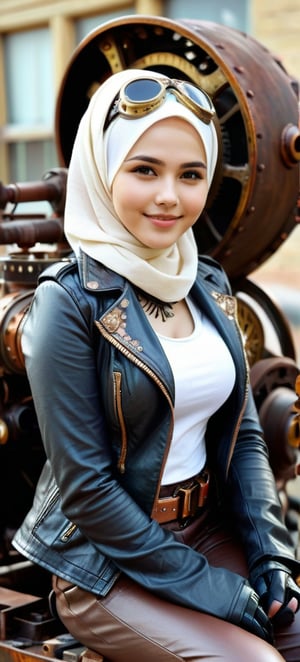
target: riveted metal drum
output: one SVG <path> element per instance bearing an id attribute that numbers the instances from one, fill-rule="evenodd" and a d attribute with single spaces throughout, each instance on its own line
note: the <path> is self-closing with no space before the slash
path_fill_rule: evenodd
<path id="1" fill-rule="evenodd" d="M 234 29 L 211 22 L 195 20 L 173 21 L 167 18 L 136 15 L 124 17 L 104 23 L 86 37 L 76 49 L 64 76 L 56 106 L 56 142 L 62 164 L 68 166 L 78 124 L 92 94 L 105 79 L 117 71 L 128 68 L 151 69 L 171 76 L 190 80 L 203 87 L 213 100 L 217 112 L 216 125 L 219 137 L 220 156 L 206 211 L 195 225 L 195 234 L 200 252 L 212 255 L 222 263 L 232 280 L 246 276 L 272 255 L 296 225 L 299 179 L 300 140 L 298 100 L 298 83 L 290 77 L 281 64 L 266 48 L 249 36 Z"/>

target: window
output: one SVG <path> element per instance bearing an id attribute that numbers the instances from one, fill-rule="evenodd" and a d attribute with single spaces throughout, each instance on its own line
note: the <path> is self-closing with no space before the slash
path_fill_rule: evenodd
<path id="1" fill-rule="evenodd" d="M 166 0 L 164 5 L 165 15 L 172 19 L 187 18 L 193 18 L 197 20 L 210 20 L 237 29 L 244 30 L 249 32 L 249 16 L 250 12 L 249 7 L 249 0 L 211 0 L 208 2 L 205 0 Z"/>
<path id="2" fill-rule="evenodd" d="M 103 13 L 99 15 L 78 20 L 76 24 L 76 38 L 77 44 L 91 31 L 99 27 L 99 25 L 107 21 L 119 18 L 124 16 L 124 10 L 119 10 L 121 11 L 107 12 Z M 125 14 L 131 15 L 136 14 L 134 5 L 128 8 Z"/>
<path id="3" fill-rule="evenodd" d="M 7 125 L 3 128 L 3 138 L 8 147 L 9 181 L 16 182 L 38 180 L 49 169 L 57 165 L 57 159 L 53 136 L 54 99 L 53 88 L 53 64 L 50 29 L 45 28 L 7 34 L 4 41 L 5 62 L 6 102 Z M 43 204 L 35 202 L 34 211 L 42 211 Z"/>
<path id="4" fill-rule="evenodd" d="M 7 35 L 5 39 L 5 60 L 8 114 L 8 123 L 26 127 L 37 125 L 49 126 L 52 122 L 53 110 L 53 68 L 51 48 L 51 37 L 49 29 L 41 29 L 15 33 Z"/>

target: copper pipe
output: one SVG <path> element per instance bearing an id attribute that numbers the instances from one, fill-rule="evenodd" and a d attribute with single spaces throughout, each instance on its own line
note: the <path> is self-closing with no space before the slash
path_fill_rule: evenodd
<path id="1" fill-rule="evenodd" d="M 39 181 L 16 183 L 10 184 L 6 186 L 0 182 L 0 209 L 5 209 L 7 203 L 17 204 L 22 202 L 39 201 L 47 201 L 51 203 L 54 210 L 58 213 L 63 213 L 65 200 L 65 190 L 66 186 L 67 170 L 63 168 L 57 168 L 46 173 L 43 178 Z"/>
<path id="2" fill-rule="evenodd" d="M 63 229 L 63 219 L 52 217 L 33 220 L 27 220 L 5 221 L 0 224 L 0 244 L 3 245 L 15 243 L 21 247 L 29 247 L 34 246 L 36 242 L 55 243 L 63 240 L 64 236 Z"/>

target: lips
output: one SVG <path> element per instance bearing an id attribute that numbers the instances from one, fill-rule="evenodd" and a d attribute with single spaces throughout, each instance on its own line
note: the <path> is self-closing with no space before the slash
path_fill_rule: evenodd
<path id="1" fill-rule="evenodd" d="M 175 216 L 156 214 L 151 215 L 149 214 L 145 214 L 146 218 L 156 225 L 163 227 L 169 227 L 175 224 L 179 219 L 179 217 Z"/>

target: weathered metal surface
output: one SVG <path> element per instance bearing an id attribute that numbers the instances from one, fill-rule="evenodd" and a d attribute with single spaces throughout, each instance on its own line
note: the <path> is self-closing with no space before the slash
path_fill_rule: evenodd
<path id="1" fill-rule="evenodd" d="M 246 278 L 280 246 L 299 221 L 299 176 L 300 142 L 298 107 L 299 85 L 268 50 L 248 35 L 218 24 L 196 20 L 174 21 L 161 17 L 132 16 L 105 23 L 87 36 L 75 51 L 63 79 L 56 110 L 56 141 L 62 167 L 52 170 L 38 182 L 0 185 L 0 244 L 17 244 L 19 250 L 0 261 L 0 587 L 0 662 L 29 662 L 58 659 L 58 648 L 66 648 L 62 658 L 69 662 L 103 662 L 102 657 L 62 638 L 59 624 L 48 615 L 45 599 L 27 593 L 38 591 L 46 597 L 49 587 L 49 575 L 41 579 L 36 568 L 16 555 L 10 544 L 13 531 L 20 523 L 31 502 L 36 482 L 44 457 L 21 349 L 22 325 L 40 273 L 49 264 L 67 256 L 70 251 L 63 234 L 63 222 L 67 169 L 78 124 L 95 89 L 110 75 L 125 68 L 154 69 L 173 77 L 185 78 L 201 85 L 213 99 L 217 112 L 216 125 L 219 141 L 220 154 L 207 209 L 195 226 L 195 234 L 200 252 L 211 254 L 222 263 L 229 275 L 238 298 L 240 320 L 256 403 L 269 447 L 272 466 L 279 490 L 284 493 L 286 481 L 299 472 L 299 402 L 295 405 L 295 383 L 299 399 L 299 369 L 296 364 L 293 342 L 287 321 L 266 294 Z M 53 209 L 49 217 L 18 216 L 15 209 L 7 212 L 7 205 L 46 199 Z M 280 358 L 269 350 L 260 310 L 278 337 Z M 55 246 L 51 252 L 38 248 L 37 244 L 44 241 Z"/>
<path id="2" fill-rule="evenodd" d="M 220 152 L 220 156 L 206 212 L 194 227 L 200 252 L 211 254 L 221 262 L 232 279 L 248 275 L 272 254 L 288 236 L 296 225 L 299 188 L 300 138 L 298 101 L 299 83 L 290 77 L 281 64 L 267 49 L 250 36 L 226 26 L 199 20 L 172 21 L 162 17 L 133 16 L 114 20 L 101 26 L 89 34 L 76 49 L 64 76 L 56 108 L 56 140 L 61 162 L 68 165 L 78 124 L 93 92 L 109 75 L 126 68 L 153 69 L 174 77 L 189 79 L 203 87 L 211 97 L 216 107 Z"/>

